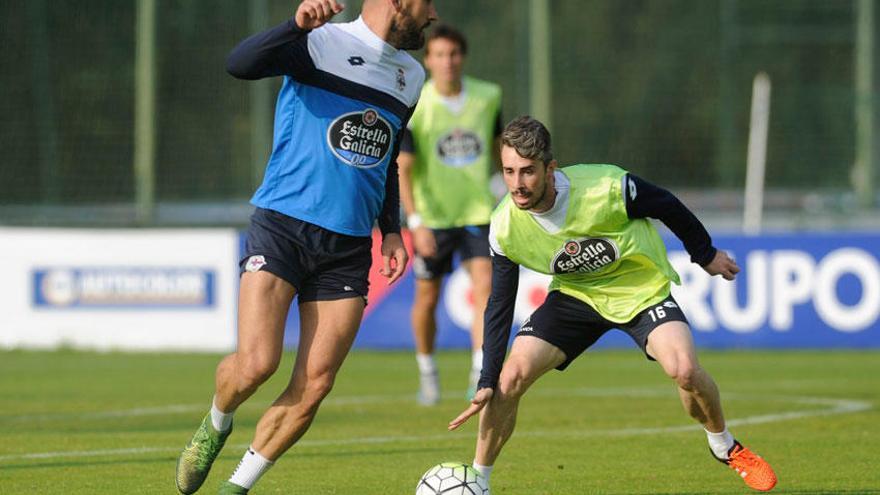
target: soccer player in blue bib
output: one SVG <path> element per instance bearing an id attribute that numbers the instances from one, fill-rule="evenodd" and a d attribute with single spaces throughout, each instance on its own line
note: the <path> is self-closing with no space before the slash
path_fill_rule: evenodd
<path id="1" fill-rule="evenodd" d="M 393 283 L 402 275 L 408 258 L 400 236 L 397 156 L 401 133 L 415 108 L 425 77 L 423 69 L 405 50 L 420 49 L 424 43 L 424 30 L 437 16 L 431 0 L 364 0 L 361 16 L 354 22 L 330 25 L 329 20 L 344 9 L 336 0 L 303 0 L 292 19 L 243 41 L 229 54 L 227 71 L 237 78 L 251 80 L 282 75 L 283 81 L 276 105 L 273 147 L 262 184 L 250 201 L 256 206 L 248 231 L 245 255 L 241 261 L 237 350 L 218 364 L 212 408 L 178 459 L 176 481 L 180 493 L 191 494 L 200 488 L 232 429 L 232 413 L 279 367 L 285 324 L 292 298 L 299 296 L 300 338 L 291 381 L 258 422 L 255 435 L 232 477 L 221 485 L 219 494 L 245 494 L 267 469 L 306 432 L 354 341 L 366 302 L 371 254 L 371 229 L 377 219 L 382 235 L 383 274 Z"/>

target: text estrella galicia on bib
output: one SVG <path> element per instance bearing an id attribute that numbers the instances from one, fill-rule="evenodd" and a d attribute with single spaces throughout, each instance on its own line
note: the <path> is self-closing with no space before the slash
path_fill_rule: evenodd
<path id="1" fill-rule="evenodd" d="M 577 273 L 586 273 L 593 272 L 611 264 L 619 258 L 619 249 L 612 240 L 604 238 L 581 238 L 566 241 L 562 247 L 553 258 L 551 272 L 556 274 Z"/>

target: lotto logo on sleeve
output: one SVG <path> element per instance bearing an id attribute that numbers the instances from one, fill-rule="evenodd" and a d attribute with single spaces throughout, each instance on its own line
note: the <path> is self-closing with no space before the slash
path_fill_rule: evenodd
<path id="1" fill-rule="evenodd" d="M 33 306 L 50 309 L 81 308 L 159 308 L 175 308 L 213 307 L 215 303 L 215 286 L 216 274 L 212 269 L 191 268 L 75 267 L 36 268 L 32 273 L 33 291 Z"/>
<path id="2" fill-rule="evenodd" d="M 327 133 L 327 142 L 334 155 L 348 165 L 360 168 L 372 168 L 383 162 L 392 148 L 393 134 L 391 125 L 374 109 L 368 109 L 362 112 L 354 112 L 345 114 L 337 118 L 329 127 Z"/>

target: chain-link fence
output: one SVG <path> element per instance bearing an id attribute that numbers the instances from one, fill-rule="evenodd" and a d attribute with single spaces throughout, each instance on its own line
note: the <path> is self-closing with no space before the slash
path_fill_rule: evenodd
<path id="1" fill-rule="evenodd" d="M 767 164 L 767 186 L 801 209 L 820 198 L 818 210 L 854 197 L 854 184 L 869 179 L 878 166 L 877 101 L 873 87 L 859 95 L 856 78 L 859 64 L 868 64 L 872 82 L 879 65 L 872 37 L 859 38 L 858 19 L 875 0 L 544 0 L 549 18 L 549 43 L 534 50 L 533 0 L 482 0 L 470 2 L 435 0 L 443 20 L 462 29 L 470 38 L 467 72 L 503 85 L 505 120 L 534 109 L 534 57 L 549 57 L 549 118 L 560 163 L 614 162 L 640 175 L 703 202 L 702 207 L 734 208 L 744 182 L 751 83 L 756 72 L 767 71 L 773 83 Z M 270 147 L 272 110 L 279 81 L 239 82 L 223 72 L 226 54 L 241 38 L 291 16 L 297 2 L 286 0 L 7 0 L 0 2 L 0 82 L 0 223 L 53 224 L 240 224 L 247 219 L 247 199 L 257 185 Z M 875 130 L 868 144 L 857 142 L 857 112 L 867 104 Z M 854 174 L 858 146 L 870 148 L 867 174 Z M 146 116 L 135 111 L 144 94 L 153 103 Z M 152 5 L 155 21 L 144 25 L 144 4 Z M 356 15 L 360 2 L 350 0 L 345 17 Z M 146 63 L 141 59 L 145 42 L 155 50 Z M 146 139 L 137 119 L 154 132 Z M 869 32 L 880 8 L 873 7 Z M 143 92 L 145 76 L 153 85 Z M 137 155 L 146 145 L 152 153 Z"/>

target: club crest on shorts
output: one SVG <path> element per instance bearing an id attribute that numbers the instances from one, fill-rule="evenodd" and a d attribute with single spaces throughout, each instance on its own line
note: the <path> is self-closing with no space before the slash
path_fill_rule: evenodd
<path id="1" fill-rule="evenodd" d="M 614 242 L 606 238 L 582 238 L 578 239 L 567 240 L 553 258 L 550 271 L 555 274 L 578 273 L 589 273 L 600 269 L 616 261 L 619 257 L 619 250 Z"/>
<path id="2" fill-rule="evenodd" d="M 436 154 L 444 164 L 453 167 L 461 167 L 472 163 L 479 158 L 483 149 L 483 145 L 479 137 L 474 133 L 467 130 L 459 129 L 454 129 L 440 138 L 437 143 L 436 148 Z"/>
<path id="3" fill-rule="evenodd" d="M 263 255 L 254 255 L 254 256 L 249 257 L 245 265 L 245 270 L 248 272 L 255 272 L 259 271 L 262 267 L 266 265 L 267 263 Z"/>
<path id="4" fill-rule="evenodd" d="M 374 109 L 369 108 L 363 111 L 353 112 L 342 115 L 332 122 L 327 131 L 327 143 L 334 155 L 348 165 L 360 168 L 372 168 L 383 162 L 392 148 L 393 134 L 391 125 Z"/>

